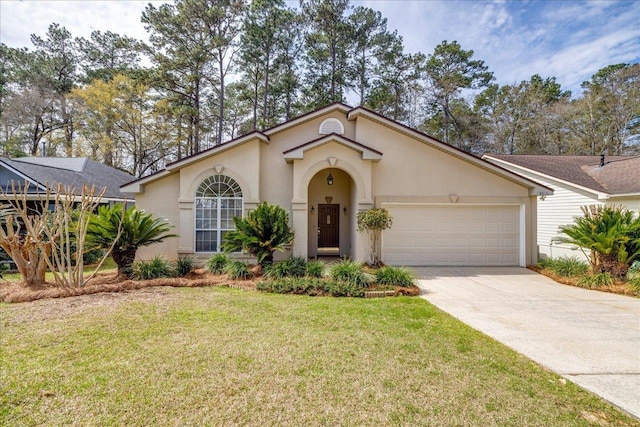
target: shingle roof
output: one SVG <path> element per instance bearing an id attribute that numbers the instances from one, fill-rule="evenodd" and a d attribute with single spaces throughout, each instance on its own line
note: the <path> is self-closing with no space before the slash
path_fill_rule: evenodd
<path id="1" fill-rule="evenodd" d="M 0 162 L 21 173 L 42 186 L 57 184 L 73 187 L 80 191 L 85 184 L 99 188 L 106 187 L 105 198 L 128 199 L 133 200 L 133 193 L 122 193 L 119 187 L 132 180 L 133 176 L 119 170 L 86 158 L 26 157 L 12 159 L 0 158 Z"/>
<path id="2" fill-rule="evenodd" d="M 605 156 L 605 165 L 600 167 L 600 156 L 565 156 L 543 155 L 499 155 L 489 154 L 487 159 L 493 158 L 572 183 L 597 191 L 614 195 L 621 194 L 640 193 L 640 156 Z"/>

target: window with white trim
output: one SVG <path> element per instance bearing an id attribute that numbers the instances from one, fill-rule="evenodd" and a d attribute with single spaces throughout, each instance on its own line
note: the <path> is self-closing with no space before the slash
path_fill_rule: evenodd
<path id="1" fill-rule="evenodd" d="M 243 210 L 243 201 L 242 190 L 236 181 L 226 175 L 214 175 L 205 179 L 197 189 L 195 197 L 195 252 L 221 252 L 220 247 L 226 233 L 235 229 L 233 218 L 237 216 L 242 216 Z"/>

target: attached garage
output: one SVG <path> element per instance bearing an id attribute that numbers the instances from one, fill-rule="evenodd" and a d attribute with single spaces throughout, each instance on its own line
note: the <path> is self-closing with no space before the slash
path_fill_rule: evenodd
<path id="1" fill-rule="evenodd" d="M 524 264 L 522 254 L 524 250 L 521 222 L 521 207 L 517 205 L 470 205 L 396 204 L 382 204 L 393 216 L 393 227 L 383 232 L 382 243 L 382 261 L 391 265 L 422 266 L 516 266 Z"/>

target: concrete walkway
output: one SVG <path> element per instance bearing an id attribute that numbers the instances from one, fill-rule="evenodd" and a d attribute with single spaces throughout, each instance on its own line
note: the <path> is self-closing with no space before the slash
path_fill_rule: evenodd
<path id="1" fill-rule="evenodd" d="M 640 299 L 588 290 L 559 284 L 543 276 L 523 268 L 469 267 L 428 267 L 415 269 L 423 297 L 436 306 L 474 328 L 499 341 L 640 419 Z"/>

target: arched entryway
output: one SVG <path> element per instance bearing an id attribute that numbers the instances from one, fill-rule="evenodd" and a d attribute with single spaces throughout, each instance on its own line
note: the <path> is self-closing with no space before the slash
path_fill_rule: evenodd
<path id="1" fill-rule="evenodd" d="M 307 196 L 308 204 L 308 257 L 324 256 L 339 257 L 349 257 L 353 256 L 352 248 L 355 248 L 355 215 L 357 208 L 355 185 L 354 181 L 348 173 L 338 168 L 326 168 L 316 173 L 309 183 Z"/>

